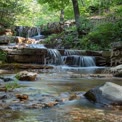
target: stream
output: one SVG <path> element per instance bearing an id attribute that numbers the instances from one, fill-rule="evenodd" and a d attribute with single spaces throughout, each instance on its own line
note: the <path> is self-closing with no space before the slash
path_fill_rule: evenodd
<path id="1" fill-rule="evenodd" d="M 94 87 L 98 86 L 108 81 L 113 82 L 117 84 L 122 85 L 122 83 L 121 79 L 117 78 L 105 77 L 107 78 L 91 77 L 88 76 L 84 77 L 70 77 L 75 74 L 74 69 L 73 71 L 65 70 L 63 71 L 54 71 L 49 73 L 45 72 L 38 74 L 38 76 L 37 80 L 33 82 L 23 81 L 19 81 L 19 83 L 28 87 L 17 88 L 14 92 L 18 91 L 23 94 L 23 93 L 26 94 L 30 95 L 36 100 L 37 96 L 38 98 L 40 94 L 48 94 L 56 96 L 67 96 L 70 92 L 70 94 L 75 92 L 79 93 L 80 97 L 80 99 L 75 99 L 70 101 L 66 101 L 63 103 L 50 108 L 38 109 L 12 109 L 14 110 L 9 109 L 1 110 L 0 113 L 0 122 L 97 122 L 122 122 L 122 111 L 120 110 L 116 110 L 105 108 L 96 104 L 94 104 L 90 102 L 86 99 L 84 98 L 83 93 Z M 3 76 L 7 77 L 14 77 L 14 74 L 9 74 Z M 78 75 L 78 70 L 77 73 Z M 80 71 L 79 74 L 81 73 Z"/>

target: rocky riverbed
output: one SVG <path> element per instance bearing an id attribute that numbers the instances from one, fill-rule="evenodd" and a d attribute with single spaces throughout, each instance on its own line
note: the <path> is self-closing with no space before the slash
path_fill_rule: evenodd
<path id="1" fill-rule="evenodd" d="M 90 90 L 90 89 L 103 84 L 108 81 L 116 83 L 120 85 L 122 85 L 121 78 L 115 78 L 110 74 L 86 74 L 82 75 L 77 73 L 65 71 L 66 72 L 57 72 L 53 70 L 52 72 L 43 72 L 39 73 L 36 80 L 34 81 L 15 81 L 15 74 L 3 74 L 1 75 L 0 84 L 0 90 L 1 88 L 0 95 L 0 108 L 1 110 L 0 114 L 1 118 L 0 122 L 28 122 L 26 121 L 33 122 L 45 122 L 50 121 L 55 122 L 59 121 L 60 122 L 81 122 L 81 121 L 85 122 L 90 121 L 88 122 L 93 122 L 97 121 L 102 122 L 122 122 L 121 113 L 122 108 L 119 106 L 104 106 L 99 104 L 95 104 L 87 100 L 83 95 L 86 91 Z M 20 84 L 14 88 L 10 87 L 12 83 L 15 85 Z"/>

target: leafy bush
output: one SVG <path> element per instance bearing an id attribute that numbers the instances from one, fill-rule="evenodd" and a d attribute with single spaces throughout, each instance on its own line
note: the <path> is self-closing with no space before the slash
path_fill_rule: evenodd
<path id="1" fill-rule="evenodd" d="M 5 86 L 6 90 L 6 91 L 10 91 L 16 88 L 19 88 L 20 86 L 18 82 L 18 80 L 15 80 L 11 82 L 6 84 Z"/>
<path id="2" fill-rule="evenodd" d="M 120 21 L 122 20 L 118 21 L 114 23 L 108 23 L 102 24 L 96 27 L 86 36 L 83 37 L 85 38 L 82 38 L 80 43 L 81 43 L 82 48 L 89 49 L 97 50 L 101 50 L 108 49 L 111 42 L 120 41 L 122 41 L 122 21 Z"/>
<path id="3" fill-rule="evenodd" d="M 84 35 L 88 34 L 90 30 L 91 31 L 93 27 L 93 25 L 88 18 L 84 17 L 81 17 L 79 21 L 80 24 L 79 29 L 81 33 L 81 36 Z"/>
<path id="4" fill-rule="evenodd" d="M 0 51 L 0 61 L 5 62 L 7 57 L 7 53 L 1 50 Z"/>

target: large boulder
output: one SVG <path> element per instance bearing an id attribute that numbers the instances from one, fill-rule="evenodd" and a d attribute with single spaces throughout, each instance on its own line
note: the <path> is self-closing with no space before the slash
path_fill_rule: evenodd
<path id="1" fill-rule="evenodd" d="M 37 76 L 37 73 L 25 71 L 20 71 L 22 72 L 17 73 L 15 77 L 19 80 L 24 81 L 35 81 Z"/>
<path id="2" fill-rule="evenodd" d="M 94 88 L 85 93 L 84 96 L 91 101 L 95 102 L 93 103 L 98 103 L 106 105 L 111 105 L 115 104 L 118 105 L 122 105 L 122 86 L 118 85 L 114 83 L 108 82 L 107 81 L 104 85 Z"/>

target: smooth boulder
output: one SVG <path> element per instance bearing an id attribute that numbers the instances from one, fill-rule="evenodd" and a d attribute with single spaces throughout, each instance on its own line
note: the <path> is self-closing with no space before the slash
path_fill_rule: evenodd
<path id="1" fill-rule="evenodd" d="M 122 105 L 122 86 L 118 85 L 114 83 L 108 82 L 107 81 L 104 85 L 100 86 L 97 87 L 90 90 L 83 95 L 89 100 L 95 102 L 93 103 L 98 103 L 106 105 L 111 105 L 115 104 L 118 105 Z"/>
<path id="2" fill-rule="evenodd" d="M 17 73 L 15 77 L 19 80 L 24 81 L 35 81 L 37 76 L 37 73 L 25 71 L 20 71 L 22 72 Z"/>

